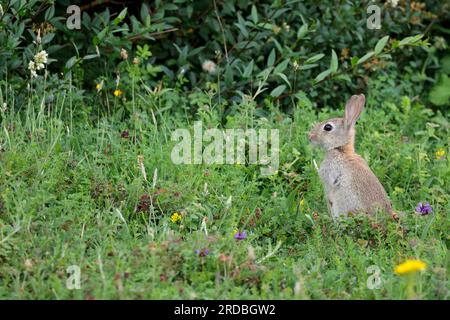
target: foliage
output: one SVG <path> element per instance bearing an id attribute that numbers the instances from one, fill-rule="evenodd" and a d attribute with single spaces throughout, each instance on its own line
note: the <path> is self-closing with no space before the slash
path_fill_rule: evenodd
<path id="1" fill-rule="evenodd" d="M 382 13 L 380 30 L 369 30 L 366 25 L 367 14 L 364 9 L 370 3 L 357 0 L 333 6 L 326 2 L 262 1 L 253 4 L 245 1 L 201 1 L 181 0 L 174 3 L 153 2 L 123 6 L 119 3 L 111 8 L 82 5 L 81 31 L 68 29 L 66 7 L 78 2 L 54 1 L 8 1 L 3 5 L 5 13 L 0 21 L 0 38 L 6 45 L 0 49 L 0 76 L 8 75 L 10 84 L 25 85 L 15 76 L 28 79 L 27 65 L 33 55 L 35 38 L 40 34 L 40 44 L 50 54 L 50 71 L 55 74 L 63 74 L 80 88 L 91 90 L 102 81 L 110 95 L 120 84 L 127 86 L 134 84 L 140 89 L 178 86 L 191 92 L 219 79 L 218 90 L 223 98 L 242 99 L 243 94 L 254 95 L 258 88 L 266 90 L 271 100 L 278 101 L 285 107 L 297 101 L 303 104 L 313 103 L 318 96 L 323 103 L 345 100 L 338 93 L 343 90 L 348 92 L 363 91 L 370 79 L 381 74 L 389 77 L 389 65 L 403 73 L 411 74 L 418 85 L 414 94 L 423 94 L 430 81 L 438 82 L 438 88 L 443 88 L 447 77 L 435 73 L 440 58 L 448 47 L 442 35 L 449 31 L 440 22 L 448 18 L 448 4 L 437 1 L 415 2 L 400 1 L 397 6 L 390 2 L 378 3 Z M 421 44 L 416 37 L 432 30 L 435 34 L 427 35 L 435 44 L 434 48 L 411 49 L 403 46 L 409 44 Z M 201 67 L 208 59 L 215 64 L 213 72 L 204 72 Z M 440 90 L 435 88 L 437 97 L 430 97 L 431 101 L 442 100 Z M 122 59 L 121 49 L 126 49 L 130 59 Z M 132 61 L 140 65 L 129 68 Z M 108 107 L 108 101 L 104 98 L 103 105 Z M 258 87 L 261 80 L 264 88 Z"/>
<path id="2" fill-rule="evenodd" d="M 327 215 L 321 184 L 311 159 L 319 161 L 324 154 L 308 145 L 306 134 L 312 123 L 336 114 L 327 107 L 318 113 L 311 107 L 296 107 L 292 117 L 282 113 L 272 104 L 266 117 L 255 116 L 255 101 L 235 102 L 230 107 L 234 110 L 225 120 L 224 128 L 276 128 L 280 130 L 280 169 L 276 175 L 263 177 L 257 165 L 201 165 L 179 166 L 168 160 L 174 143 L 169 137 L 175 128 L 190 127 L 183 111 L 175 112 L 154 108 L 155 119 L 145 117 L 147 113 L 136 111 L 135 116 L 125 121 L 105 118 L 98 121 L 78 117 L 72 122 L 62 111 L 70 107 L 77 110 L 82 104 L 69 89 L 62 93 L 67 99 L 56 98 L 50 109 L 33 112 L 41 97 L 32 95 L 24 115 L 12 104 L 2 115 L 0 170 L 0 298 L 176 298 L 311 299 L 335 298 L 402 299 L 407 297 L 405 284 L 394 272 L 394 266 L 409 258 L 420 258 L 430 267 L 419 277 L 416 296 L 425 299 L 448 299 L 447 260 L 450 165 L 448 138 L 450 128 L 448 115 L 433 111 L 405 96 L 399 104 L 369 99 L 367 109 L 358 123 L 357 149 L 368 161 L 386 189 L 400 218 L 398 223 L 381 214 L 373 220 L 358 216 L 336 224 Z M 212 104 L 199 108 L 197 116 L 207 128 L 220 125 L 222 107 Z M 135 110 L 145 110 L 144 104 L 158 106 L 160 101 L 170 101 L 179 91 L 148 92 L 143 100 L 135 100 Z M 69 290 L 66 286 L 68 267 L 73 265 L 81 267 L 81 290 Z M 380 289 L 368 289 L 373 265 L 379 268 L 382 283 Z M 422 201 L 428 201 L 434 210 L 430 215 L 420 216 L 413 209 Z M 235 230 L 247 231 L 247 238 L 237 241 L 233 236 Z M 213 101 L 209 92 L 195 99 Z M 377 97 L 369 87 L 368 97 Z M 148 175 L 143 176 L 140 160 Z M 175 211 L 181 218 L 172 220 Z"/>
<path id="3" fill-rule="evenodd" d="M 450 77 L 449 79 L 450 71 L 450 55 L 446 55 L 441 61 L 441 66 L 440 71 L 437 78 L 438 80 L 435 84 L 430 91 L 429 98 L 430 102 L 436 105 L 441 106 L 449 105 L 450 101 L 450 90 L 447 88 L 450 88 Z"/>
<path id="4" fill-rule="evenodd" d="M 109 299 L 177 298 L 226 299 L 449 299 L 448 269 L 450 164 L 448 90 L 448 5 L 439 1 L 394 1 L 378 2 L 382 10 L 382 29 L 373 31 L 366 27 L 368 1 L 222 1 L 128 2 L 116 1 L 107 8 L 91 3 L 78 2 L 82 9 L 82 30 L 68 29 L 66 8 L 77 1 L 1 1 L 0 20 L 0 261 L 0 298 Z M 364 91 L 368 105 L 357 125 L 356 148 L 383 183 L 400 220 L 396 222 L 382 213 L 370 218 L 358 215 L 337 222 L 328 217 L 322 186 L 314 164 L 323 159 L 323 151 L 311 148 L 306 135 L 315 122 L 341 114 L 344 99 Z M 246 163 L 231 165 L 175 165 L 171 160 L 172 134 L 176 129 L 189 128 L 200 119 L 204 129 L 278 129 L 280 134 L 280 165 L 275 175 L 261 176 L 260 166 Z M 394 273 L 395 266 L 409 259 L 421 259 L 428 267 L 418 275 L 415 288 Z M 82 288 L 73 290 L 66 286 L 69 266 L 80 266 Z M 419 202 L 429 203 L 433 210 L 425 216 L 414 211 Z M 380 289 L 370 289 L 368 283 L 374 279 L 374 269 L 381 278 Z M 41 67 L 30 68 L 30 62 L 43 61 Z"/>

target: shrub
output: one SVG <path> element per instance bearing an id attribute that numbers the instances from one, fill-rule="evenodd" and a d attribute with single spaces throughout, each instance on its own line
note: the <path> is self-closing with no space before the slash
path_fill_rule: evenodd
<path id="1" fill-rule="evenodd" d="M 5 44 L 0 50 L 0 75 L 13 85 L 23 89 L 30 76 L 28 65 L 39 45 L 49 53 L 49 71 L 70 80 L 72 84 L 94 93 L 99 83 L 110 95 L 121 86 L 147 91 L 159 87 L 178 87 L 190 92 L 207 88 L 209 82 L 217 82 L 218 98 L 241 99 L 244 94 L 254 95 L 258 88 L 265 91 L 265 96 L 286 106 L 296 101 L 303 105 L 312 104 L 335 104 L 346 99 L 342 92 L 364 91 L 369 80 L 380 75 L 389 76 L 392 70 L 398 70 L 398 74 L 410 76 L 414 94 L 423 94 L 429 80 L 437 83 L 430 101 L 446 101 L 439 92 L 445 84 L 445 74 L 437 70 L 440 58 L 448 51 L 446 41 L 441 35 L 446 32 L 443 23 L 448 16 L 448 4 L 437 1 L 375 3 L 381 9 L 381 29 L 368 29 L 366 24 L 369 14 L 366 9 L 371 2 L 357 0 L 336 5 L 330 1 L 318 3 L 314 1 L 299 2 L 263 1 L 254 4 L 240 1 L 202 1 L 180 0 L 175 3 L 151 2 L 130 5 L 124 1 L 105 9 L 95 2 L 85 5 L 78 1 L 9 1 L 3 5 L 3 13 L 0 19 L 0 41 Z M 68 29 L 66 8 L 73 4 L 81 4 L 81 30 Z M 425 33 L 435 46 L 426 49 L 419 35 Z M 422 49 L 406 48 L 406 44 L 422 45 Z M 257 98 L 260 105 L 263 101 L 263 94 Z"/>

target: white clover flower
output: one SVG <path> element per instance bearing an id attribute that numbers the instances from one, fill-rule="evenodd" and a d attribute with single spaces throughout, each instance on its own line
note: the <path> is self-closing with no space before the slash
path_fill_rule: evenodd
<path id="1" fill-rule="evenodd" d="M 44 68 L 44 64 L 47 64 L 48 62 L 48 53 L 44 50 L 41 51 L 35 55 L 34 60 L 36 64 L 36 69 L 39 70 Z"/>
<path id="2" fill-rule="evenodd" d="M 391 5 L 391 7 L 395 8 L 398 4 L 399 0 L 390 0 L 386 1 Z"/>
<path id="3" fill-rule="evenodd" d="M 36 65 L 34 61 L 29 61 L 28 68 L 30 71 L 32 79 L 33 78 L 37 77 L 36 69 Z"/>
<path id="4" fill-rule="evenodd" d="M 45 64 L 49 63 L 48 62 L 48 53 L 44 50 L 42 50 L 35 55 L 33 60 L 29 61 L 28 68 L 30 71 L 32 79 L 33 78 L 37 77 L 37 70 L 40 70 L 45 68 Z"/>
<path id="5" fill-rule="evenodd" d="M 202 64 L 202 66 L 203 70 L 211 74 L 214 74 L 216 71 L 216 65 L 213 61 L 209 60 L 205 60 Z"/>
<path id="6" fill-rule="evenodd" d="M 36 67 L 34 61 L 29 61 L 28 68 L 30 70 L 35 70 Z"/>

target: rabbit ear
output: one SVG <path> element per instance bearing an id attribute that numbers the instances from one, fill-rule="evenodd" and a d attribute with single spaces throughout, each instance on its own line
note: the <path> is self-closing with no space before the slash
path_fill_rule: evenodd
<path id="1" fill-rule="evenodd" d="M 349 129 L 354 126 L 357 120 L 362 112 L 365 102 L 365 98 L 364 94 L 359 94 L 361 95 L 353 95 L 346 104 L 345 109 L 344 121 L 345 125 L 346 128 Z"/>

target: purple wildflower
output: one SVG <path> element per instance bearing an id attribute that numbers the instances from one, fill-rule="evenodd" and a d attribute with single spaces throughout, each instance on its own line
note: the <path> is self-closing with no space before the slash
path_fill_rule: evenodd
<path id="1" fill-rule="evenodd" d="M 198 255 L 202 257 L 203 257 L 209 254 L 209 249 L 205 248 L 203 249 L 197 249 L 196 248 L 195 253 Z"/>
<path id="2" fill-rule="evenodd" d="M 245 231 L 242 232 L 238 231 L 234 234 L 234 238 L 238 240 L 243 240 L 247 238 L 247 235 Z"/>
<path id="3" fill-rule="evenodd" d="M 129 131 L 127 130 L 125 130 L 121 132 L 121 137 L 125 139 L 128 139 L 129 137 Z"/>
<path id="4" fill-rule="evenodd" d="M 432 208 L 430 204 L 427 201 L 424 205 L 421 201 L 414 210 L 420 215 L 426 215 L 432 212 Z"/>

